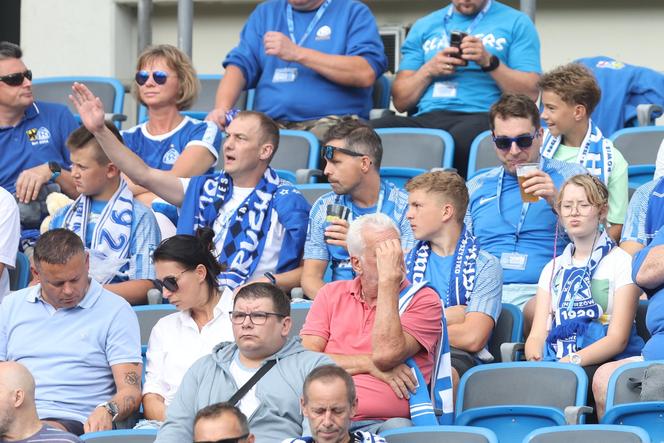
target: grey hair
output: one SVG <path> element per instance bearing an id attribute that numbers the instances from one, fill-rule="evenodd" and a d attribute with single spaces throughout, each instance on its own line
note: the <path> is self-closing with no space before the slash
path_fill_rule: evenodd
<path id="1" fill-rule="evenodd" d="M 357 257 L 361 256 L 363 254 L 365 245 L 363 234 L 365 227 L 372 227 L 374 231 L 382 232 L 383 231 L 392 229 L 398 233 L 400 232 L 394 221 L 388 216 L 382 213 L 375 213 L 362 216 L 352 222 L 349 227 L 346 239 L 349 255 Z"/>
<path id="2" fill-rule="evenodd" d="M 13 43 L 6 41 L 0 41 L 0 60 L 13 59 L 20 59 L 22 56 L 22 52 L 19 46 Z"/>

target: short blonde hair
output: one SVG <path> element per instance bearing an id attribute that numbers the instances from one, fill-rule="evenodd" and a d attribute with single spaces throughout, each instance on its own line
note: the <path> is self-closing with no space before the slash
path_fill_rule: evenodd
<path id="1" fill-rule="evenodd" d="M 196 72 L 188 56 L 173 45 L 165 44 L 147 47 L 140 55 L 137 61 L 136 70 L 139 71 L 149 63 L 159 59 L 165 61 L 169 68 L 175 72 L 177 76 L 179 84 L 178 99 L 177 97 L 176 106 L 179 111 L 189 109 L 193 104 L 199 93 L 200 85 Z M 132 86 L 132 93 L 137 101 L 144 105 L 140 98 L 138 85 L 134 82 Z"/>
<path id="2" fill-rule="evenodd" d="M 452 204 L 455 210 L 455 217 L 458 224 L 463 222 L 469 201 L 469 194 L 464 180 L 459 174 L 453 171 L 436 171 L 421 174 L 409 180 L 405 187 L 408 192 L 419 190 L 429 193 L 434 193 L 440 195 L 444 201 Z"/>
<path id="3" fill-rule="evenodd" d="M 588 173 L 573 176 L 563 183 L 560 189 L 555 206 L 557 213 L 561 214 L 561 208 L 564 192 L 566 187 L 571 184 L 583 188 L 589 203 L 600 210 L 600 214 L 604 213 L 604 219 L 606 216 L 606 210 L 608 210 L 608 206 L 609 194 L 608 189 L 604 183 L 596 177 Z M 606 220 L 600 220 L 603 222 Z"/>

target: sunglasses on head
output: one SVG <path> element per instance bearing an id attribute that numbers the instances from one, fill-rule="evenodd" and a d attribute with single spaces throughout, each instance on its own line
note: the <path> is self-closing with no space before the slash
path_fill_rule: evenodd
<path id="1" fill-rule="evenodd" d="M 0 80 L 10 86 L 21 86 L 23 83 L 25 78 L 32 81 L 32 74 L 31 70 L 25 70 L 27 71 L 6 75 L 0 77 Z"/>
<path id="2" fill-rule="evenodd" d="M 152 77 L 155 83 L 162 85 L 166 83 L 168 75 L 165 71 L 152 71 Z M 136 83 L 141 86 L 147 82 L 150 77 L 150 72 L 145 70 L 141 70 L 136 73 L 135 78 Z"/>
<path id="3" fill-rule="evenodd" d="M 248 437 L 250 433 L 247 433 L 239 437 L 222 439 L 214 441 L 196 441 L 193 443 L 239 443 L 239 441 Z"/>
<path id="4" fill-rule="evenodd" d="M 533 141 L 537 136 L 537 131 L 533 134 L 526 134 L 515 137 L 500 136 L 496 137 L 495 134 L 492 138 L 497 148 L 501 150 L 507 150 L 511 149 L 512 143 L 515 142 L 519 149 L 526 149 L 532 147 Z"/>
<path id="5" fill-rule="evenodd" d="M 178 280 L 182 274 L 192 270 L 184 270 L 175 276 L 168 276 L 162 279 L 154 279 L 153 282 L 155 287 L 159 290 L 163 292 L 164 287 L 167 290 L 172 293 L 179 291 Z"/>
<path id="6" fill-rule="evenodd" d="M 321 156 L 327 160 L 332 160 L 334 156 L 334 152 L 336 151 L 355 157 L 361 157 L 365 155 L 361 153 L 356 152 L 343 148 L 327 145 L 321 147 Z"/>

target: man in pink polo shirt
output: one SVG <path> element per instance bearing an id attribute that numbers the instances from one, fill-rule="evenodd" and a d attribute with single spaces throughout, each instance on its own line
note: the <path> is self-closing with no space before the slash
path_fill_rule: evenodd
<path id="1" fill-rule="evenodd" d="M 378 213 L 360 217 L 351 223 L 347 236 L 347 246 L 357 278 L 329 283 L 320 289 L 311 308 L 301 332 L 303 346 L 313 351 L 324 352 L 352 375 L 357 389 L 358 407 L 351 430 L 361 430 L 378 433 L 388 429 L 410 425 L 408 399 L 417 382 L 410 368 L 403 362 L 412 356 L 428 382 L 431 376 L 437 344 L 441 334 L 442 307 L 438 295 L 430 288 L 410 288 L 410 284 L 405 278 L 405 268 L 398 229 L 392 220 L 383 214 Z M 404 296 L 409 288 L 416 293 L 401 315 L 399 308 L 400 294 Z"/>

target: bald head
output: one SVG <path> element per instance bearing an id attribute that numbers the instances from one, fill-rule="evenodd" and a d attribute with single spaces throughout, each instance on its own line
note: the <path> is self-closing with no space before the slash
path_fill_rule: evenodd
<path id="1" fill-rule="evenodd" d="M 6 362 L 0 362 L 0 383 L 4 389 L 11 390 L 22 390 L 25 394 L 26 398 L 34 399 L 35 391 L 35 382 L 33 377 L 29 371 L 22 364 L 12 361 L 8 361 Z"/>

